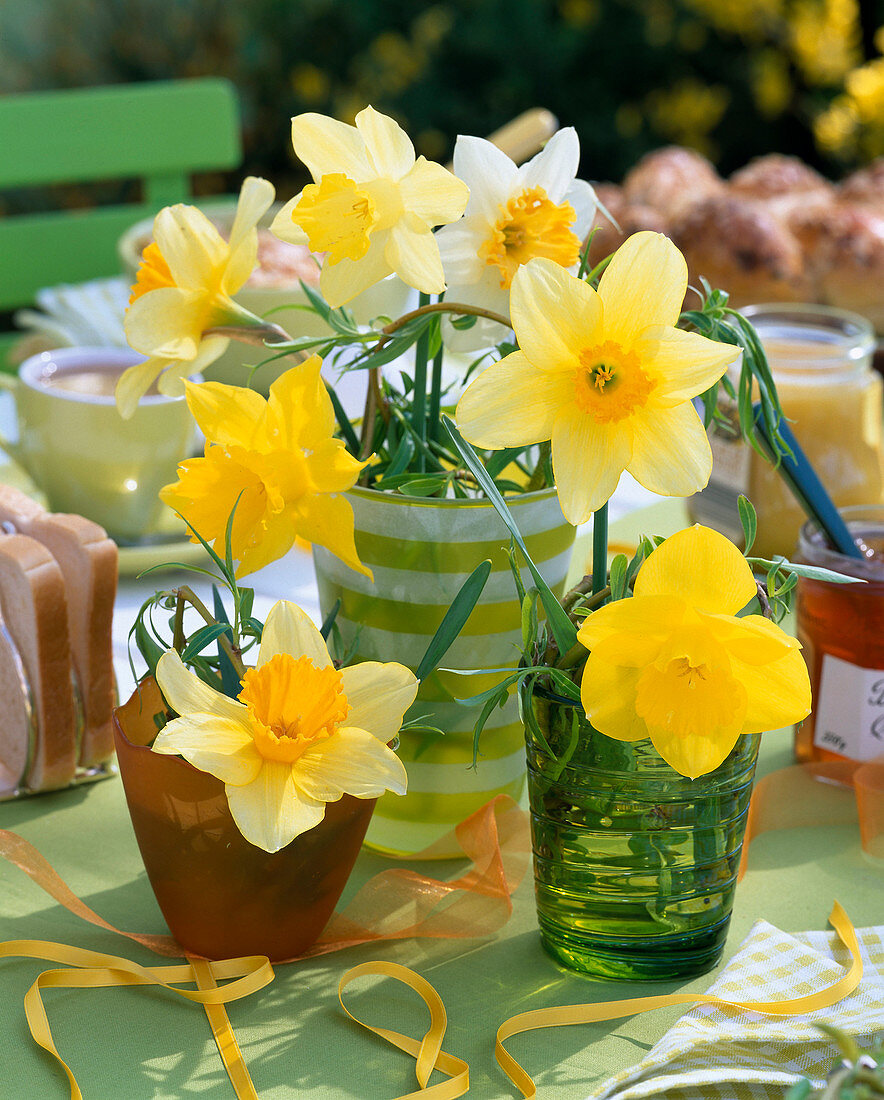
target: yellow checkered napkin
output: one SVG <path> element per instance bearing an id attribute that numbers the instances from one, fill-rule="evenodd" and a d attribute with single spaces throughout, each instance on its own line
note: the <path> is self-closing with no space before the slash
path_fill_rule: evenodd
<path id="1" fill-rule="evenodd" d="M 704 1005 L 690 1009 L 652 1049 L 641 1063 L 611 1078 L 587 1100 L 635 1100 L 652 1097 L 658 1100 L 781 1100 L 790 1086 L 803 1075 L 820 1088 L 840 1053 L 813 1025 L 814 1021 L 831 1024 L 856 1037 L 861 1045 L 884 1032 L 884 926 L 857 930 L 863 961 L 863 978 L 853 994 L 835 1006 L 799 1017 L 776 1017 Z M 787 935 L 763 920 L 758 922 L 709 992 L 728 1000 L 772 1001 L 810 994 L 840 979 L 850 963 L 849 953 L 834 933 L 814 932 Z"/>

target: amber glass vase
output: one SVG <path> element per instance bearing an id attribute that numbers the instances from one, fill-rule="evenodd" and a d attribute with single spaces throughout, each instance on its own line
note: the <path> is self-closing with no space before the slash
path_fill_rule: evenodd
<path id="1" fill-rule="evenodd" d="M 274 854 L 246 842 L 230 815 L 223 784 L 209 774 L 198 770 L 181 758 L 156 754 L 147 747 L 158 731 L 153 717 L 164 709 L 156 684 L 148 680 L 115 715 L 115 738 L 120 771 L 135 833 L 153 891 L 172 934 L 188 952 L 216 959 L 257 954 L 267 955 L 274 962 L 300 955 L 316 941 L 331 916 L 355 862 L 375 804 L 348 796 L 328 804 L 323 821 Z"/>
<path id="2" fill-rule="evenodd" d="M 538 919 L 544 947 L 564 966 L 600 977 L 631 980 L 668 980 L 702 973 L 714 966 L 722 953 L 729 923 L 758 747 L 759 736 L 742 736 L 729 756 L 715 771 L 691 781 L 672 769 L 646 740 L 629 743 L 613 740 L 594 730 L 579 707 L 530 686 L 523 689 L 523 713 L 526 717 L 528 779 Z"/>

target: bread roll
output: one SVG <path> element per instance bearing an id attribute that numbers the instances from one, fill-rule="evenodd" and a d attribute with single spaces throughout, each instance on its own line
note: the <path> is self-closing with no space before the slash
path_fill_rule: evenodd
<path id="1" fill-rule="evenodd" d="M 660 212 L 668 220 L 677 218 L 691 205 L 706 198 L 723 195 L 727 187 L 710 162 L 694 150 L 670 145 L 645 155 L 623 180 L 624 197 L 628 203 L 650 207 Z"/>
<path id="2" fill-rule="evenodd" d="M 693 205 L 672 225 L 671 237 L 683 253 L 688 264 L 691 285 L 700 289 L 699 277 L 704 276 L 711 285 L 729 292 L 731 305 L 737 307 L 758 302 L 811 300 L 812 285 L 805 272 L 803 254 L 795 237 L 779 220 L 756 204 L 734 197 L 722 196 L 707 199 Z"/>
<path id="3" fill-rule="evenodd" d="M 859 205 L 871 208 L 877 213 L 884 217 L 884 157 L 880 157 L 869 165 L 845 178 L 838 188 L 838 197 L 841 202 L 853 205 Z"/>
<path id="4" fill-rule="evenodd" d="M 835 201 L 835 186 L 797 157 L 774 154 L 770 154 L 753 160 L 730 176 L 730 193 L 736 197 L 761 203 L 769 213 L 788 223 L 793 213 L 806 211 L 810 207 L 829 205 Z"/>

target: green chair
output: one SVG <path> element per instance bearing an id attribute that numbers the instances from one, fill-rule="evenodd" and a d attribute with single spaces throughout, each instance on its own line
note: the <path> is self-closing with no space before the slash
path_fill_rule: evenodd
<path id="1" fill-rule="evenodd" d="M 234 85 L 223 79 L 199 79 L 20 94 L 0 98 L 0 201 L 4 190 L 63 184 L 137 179 L 141 182 L 141 202 L 10 216 L 0 218 L 0 315 L 32 303 L 36 291 L 44 286 L 114 275 L 120 271 L 115 242 L 126 228 L 165 205 L 189 200 L 191 173 L 237 167 L 241 159 L 240 122 Z M 0 330 L 0 370 L 11 370 L 7 352 L 18 335 Z"/>

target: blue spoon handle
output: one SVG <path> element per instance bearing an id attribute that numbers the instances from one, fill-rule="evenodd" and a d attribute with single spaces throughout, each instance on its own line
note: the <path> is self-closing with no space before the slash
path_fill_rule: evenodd
<path id="1" fill-rule="evenodd" d="M 827 540 L 836 550 L 849 557 L 862 559 L 863 555 L 857 546 L 831 498 L 819 479 L 784 418 L 778 424 L 779 433 L 791 450 L 792 456 L 783 456 L 778 467 L 779 472 L 811 520 L 816 523 Z M 760 403 L 754 403 L 753 408 L 756 430 L 773 457 L 775 453 L 773 443 L 763 416 Z"/>

